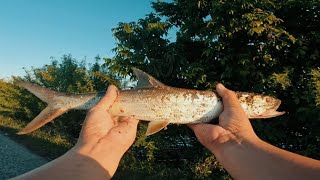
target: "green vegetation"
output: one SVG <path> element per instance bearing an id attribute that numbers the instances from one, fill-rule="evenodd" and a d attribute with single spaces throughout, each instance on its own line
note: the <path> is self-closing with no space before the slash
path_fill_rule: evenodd
<path id="1" fill-rule="evenodd" d="M 130 67 L 135 66 L 153 75 L 165 84 L 182 87 L 211 90 L 215 88 L 216 82 L 222 82 L 228 87 L 235 90 L 262 93 L 273 95 L 282 100 L 281 109 L 287 112 L 284 116 L 272 119 L 252 121 L 257 134 L 263 139 L 277 146 L 296 153 L 319 159 L 318 147 L 320 143 L 319 70 L 320 24 L 319 20 L 320 0 L 299 1 L 295 0 L 276 1 L 272 0 L 233 0 L 229 1 L 207 0 L 190 1 L 184 0 L 175 0 L 170 2 L 164 1 L 152 2 L 154 12 L 135 22 L 123 22 L 113 29 L 114 35 L 118 42 L 114 50 L 116 54 L 113 58 L 105 58 L 106 62 L 112 72 L 122 75 L 132 74 Z M 157 134 L 144 140 L 147 142 L 142 148 L 146 154 L 152 154 L 153 167 L 163 164 L 175 164 L 173 168 L 192 172 L 194 178 L 202 177 L 213 178 L 221 171 L 213 170 L 194 170 L 200 167 L 207 167 L 205 159 L 210 159 L 211 155 L 207 153 L 193 139 L 193 134 L 185 127 L 170 126 L 166 132 Z M 189 170 L 182 161 L 187 158 Z M 172 31 L 176 31 L 176 39 L 173 38 Z M 145 148 L 151 143 L 155 148 Z M 171 153 L 173 148 L 178 153 Z M 166 172 L 172 171 L 169 167 Z M 175 162 L 169 161 L 175 158 Z M 161 159 L 168 156 L 166 160 Z"/>
<path id="2" fill-rule="evenodd" d="M 81 125 L 85 116 L 85 112 L 79 111 L 72 111 L 67 113 L 40 130 L 26 136 L 19 136 L 14 134 L 21 129 L 44 109 L 45 105 L 42 101 L 28 92 L 13 85 L 12 82 L 6 82 L 0 79 L 0 110 L 1 114 L 0 121 L 0 126 L 2 130 L 8 133 L 16 140 L 24 144 L 32 150 L 45 157 L 51 159 L 58 157 L 67 151 L 75 143 L 81 129 Z M 70 55 L 64 55 L 60 61 L 53 59 L 51 63 L 40 68 L 33 68 L 27 71 L 25 77 L 14 77 L 21 79 L 47 87 L 58 91 L 72 93 L 81 93 L 99 91 L 104 91 L 110 83 L 117 85 L 119 84 L 115 76 L 109 76 L 105 68 L 99 64 L 100 58 L 96 56 L 96 62 L 87 69 L 85 61 L 79 62 Z"/>
<path id="3" fill-rule="evenodd" d="M 58 91 L 75 93 L 104 90 L 110 84 L 123 85 L 122 78 L 132 74 L 131 67 L 137 67 L 153 75 L 165 84 L 180 87 L 213 90 L 217 82 L 221 82 L 231 89 L 273 95 L 282 100 L 281 110 L 288 112 L 283 116 L 272 119 L 252 121 L 258 136 L 270 143 L 293 152 L 319 159 L 320 130 L 320 55 L 319 51 L 320 43 L 319 0 L 308 0 L 304 1 L 292 0 L 277 1 L 273 0 L 232 0 L 228 1 L 208 0 L 189 1 L 185 0 L 175 0 L 171 2 L 152 2 L 154 12 L 135 22 L 122 22 L 112 30 L 118 43 L 114 49 L 115 56 L 111 58 L 104 58 L 105 63 L 100 66 L 98 56 L 95 64 L 87 68 L 85 62 L 78 62 L 70 56 L 63 56 L 60 62 L 53 59 L 52 63 L 41 68 L 32 68 L 23 79 Z M 129 176 L 133 179 L 141 179 L 145 177 L 157 179 L 206 179 L 211 178 L 230 179 L 230 177 L 211 154 L 198 143 L 191 130 L 184 126 L 170 125 L 167 130 L 146 138 L 144 134 L 147 123 L 140 123 L 137 140 L 122 160 L 121 165 L 115 179 L 123 179 Z M 29 122 L 45 105 L 25 90 L 18 89 L 10 83 L 0 81 L 0 110 L 7 120 L 2 122 L 2 126 L 14 127 L 12 120 L 21 119 L 23 123 Z M 59 118 L 41 129 L 46 133 L 58 137 L 62 133 L 73 144 L 79 133 L 85 112 L 73 111 Z"/>
<path id="4" fill-rule="evenodd" d="M 8 135 L 16 141 L 24 145 L 32 151 L 45 158 L 49 160 L 55 159 L 63 154 L 73 146 L 72 140 L 60 134 L 51 134 L 42 130 L 39 130 L 27 136 L 22 136 L 15 134 L 20 130 L 27 124 L 19 120 L 8 117 L 0 116 L 0 131 L 6 132 Z"/>

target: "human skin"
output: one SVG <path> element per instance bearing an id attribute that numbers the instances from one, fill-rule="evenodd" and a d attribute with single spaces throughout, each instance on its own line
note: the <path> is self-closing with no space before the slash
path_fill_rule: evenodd
<path id="1" fill-rule="evenodd" d="M 88 112 L 81 131 L 77 144 L 70 150 L 62 156 L 36 169 L 13 179 L 55 179 L 53 180 L 62 179 L 110 179 L 114 174 L 119 164 L 120 159 L 133 143 L 135 139 L 136 135 L 138 120 L 130 117 L 113 117 L 106 111 L 114 102 L 117 96 L 117 88 L 114 86 L 109 86 L 106 95 L 102 98 L 98 104 L 91 109 Z"/>
<path id="2" fill-rule="evenodd" d="M 238 179 L 293 179 L 320 179 L 320 161 L 316 160 L 286 151 L 271 145 L 258 138 L 253 129 L 249 120 L 240 105 L 234 92 L 227 89 L 222 84 L 218 84 L 216 89 L 218 93 L 222 98 L 224 106 L 224 110 L 219 117 L 219 125 L 201 124 L 188 125 L 194 132 L 200 143 L 212 152 L 225 169 L 230 173 L 233 178 Z"/>

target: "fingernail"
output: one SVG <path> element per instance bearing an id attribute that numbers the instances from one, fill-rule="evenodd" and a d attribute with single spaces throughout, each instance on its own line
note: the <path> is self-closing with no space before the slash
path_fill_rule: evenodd
<path id="1" fill-rule="evenodd" d="M 107 93 L 111 93 L 109 92 L 114 91 L 114 88 L 117 92 L 118 95 L 118 90 L 114 85 L 110 85 L 109 87 L 108 85 Z"/>
<path id="2" fill-rule="evenodd" d="M 220 83 L 218 83 L 216 87 L 217 92 L 218 91 L 222 91 L 226 89 L 224 85 Z"/>
<path id="3" fill-rule="evenodd" d="M 106 94 L 107 92 L 108 94 L 111 90 L 111 86 L 112 85 L 108 86 Z"/>

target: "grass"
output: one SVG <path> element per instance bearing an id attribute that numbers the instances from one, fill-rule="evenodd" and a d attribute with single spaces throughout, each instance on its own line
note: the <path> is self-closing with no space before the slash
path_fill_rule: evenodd
<path id="1" fill-rule="evenodd" d="M 22 121 L 8 117 L 2 116 L 0 114 L 0 130 L 8 135 L 12 139 L 20 144 L 22 144 L 33 152 L 49 160 L 55 159 L 63 154 L 69 150 L 73 145 L 70 140 L 65 136 L 58 134 L 52 135 L 42 130 L 38 130 L 29 134 L 25 135 L 17 135 L 16 133 L 24 127 L 25 127 L 26 123 Z"/>
<path id="2" fill-rule="evenodd" d="M 62 155 L 70 149 L 73 145 L 74 139 L 71 139 L 58 133 L 53 134 L 40 129 L 36 131 L 26 135 L 17 135 L 16 133 L 24 127 L 25 127 L 26 123 L 20 120 L 0 115 L 0 131 L 7 134 L 10 138 L 25 146 L 31 151 L 49 160 L 52 160 Z M 119 167 L 113 179 L 117 180 L 134 179 L 199 179 L 208 179 L 209 177 L 205 176 L 209 168 L 211 171 L 211 166 L 201 166 L 199 172 L 193 172 L 191 167 L 187 166 L 188 165 L 183 166 L 175 167 L 171 165 L 171 167 L 164 163 L 151 163 L 145 160 L 132 161 L 129 151 L 122 159 Z M 232 179 L 228 175 L 224 173 L 219 171 L 216 176 L 209 176 L 217 179 Z"/>

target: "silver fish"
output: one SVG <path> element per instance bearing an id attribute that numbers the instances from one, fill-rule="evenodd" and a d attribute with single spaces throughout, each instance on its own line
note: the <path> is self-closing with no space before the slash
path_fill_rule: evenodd
<path id="1" fill-rule="evenodd" d="M 120 90 L 117 98 L 113 105 L 107 110 L 112 116 L 131 116 L 137 118 L 135 119 L 150 121 L 145 135 L 150 135 L 155 133 L 166 127 L 169 123 L 176 124 L 201 123 L 208 122 L 214 118 L 218 117 L 223 109 L 222 99 L 215 93 L 210 91 L 203 91 L 178 88 L 167 86 L 157 80 L 148 74 L 136 68 L 132 69 L 138 80 L 137 87 L 131 90 Z M 43 101 L 48 103 L 48 106 L 23 129 L 17 134 L 27 134 L 37 129 L 71 109 L 87 110 L 93 107 L 104 95 L 100 93 L 78 94 L 68 94 L 57 92 L 31 83 L 20 81 L 15 84 L 26 89 L 38 97 Z M 242 107 L 249 118 L 269 118 L 278 116 L 286 113 L 276 111 L 281 104 L 281 100 L 268 96 L 242 92 L 236 92 L 237 96 Z"/>

